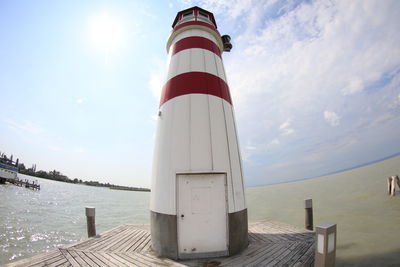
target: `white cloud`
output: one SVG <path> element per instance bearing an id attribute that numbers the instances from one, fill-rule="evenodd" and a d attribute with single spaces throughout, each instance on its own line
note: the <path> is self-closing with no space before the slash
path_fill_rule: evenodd
<path id="1" fill-rule="evenodd" d="M 277 139 L 275 139 L 271 141 L 270 144 L 271 145 L 279 145 L 280 143 L 281 142 Z"/>
<path id="2" fill-rule="evenodd" d="M 54 151 L 60 151 L 63 149 L 61 147 L 57 146 L 48 146 L 48 149 Z"/>
<path id="3" fill-rule="evenodd" d="M 156 121 L 158 117 L 158 115 L 152 115 L 151 118 L 153 121 Z"/>
<path id="4" fill-rule="evenodd" d="M 279 129 L 281 130 L 281 134 L 284 136 L 287 136 L 295 133 L 295 130 L 292 128 L 290 128 L 290 121 L 288 121 L 284 122 L 284 123 L 280 125 Z"/>
<path id="5" fill-rule="evenodd" d="M 6 122 L 9 128 L 20 134 L 25 133 L 34 134 L 36 135 L 41 133 L 44 131 L 41 127 L 34 123 L 30 121 L 18 122 L 15 121 L 10 119 L 7 119 L 3 121 Z"/>
<path id="6" fill-rule="evenodd" d="M 81 104 L 85 101 L 81 98 L 77 98 L 79 99 L 76 99 L 76 104 Z"/>
<path id="7" fill-rule="evenodd" d="M 73 152 L 77 153 L 81 153 L 85 152 L 85 149 L 81 147 L 75 147 L 73 150 Z"/>
<path id="8" fill-rule="evenodd" d="M 340 122 L 340 118 L 339 117 L 335 112 L 329 111 L 324 111 L 324 117 L 327 122 L 332 126 L 338 126 Z"/>
<path id="9" fill-rule="evenodd" d="M 246 150 L 246 152 L 257 153 L 257 160 L 263 165 L 267 162 L 275 161 L 275 166 L 284 166 L 284 160 L 294 166 L 297 159 L 306 157 L 311 150 L 315 158 L 314 165 L 338 152 L 331 149 L 323 150 L 324 144 L 331 142 L 330 138 L 335 138 L 335 144 L 353 144 L 343 146 L 341 153 L 351 154 L 349 149 L 357 147 L 352 153 L 354 161 L 369 153 L 375 155 L 367 138 L 355 146 L 350 140 L 358 140 L 360 135 L 374 134 L 379 120 L 379 128 L 386 133 L 396 132 L 396 120 L 399 116 L 400 56 L 398 27 L 399 21 L 400 1 L 395 0 L 379 1 L 347 0 L 329 1 L 242 1 L 213 0 L 195 2 L 214 13 L 220 31 L 232 35 L 233 50 L 229 53 L 224 53 L 223 57 L 235 108 L 239 134 L 243 143 L 251 143 L 257 150 Z M 331 126 L 343 125 L 343 131 L 334 132 L 324 124 L 325 120 Z M 377 148 L 379 142 L 389 142 L 384 134 L 374 138 Z M 271 147 L 271 140 L 277 140 L 277 135 L 280 140 L 279 146 Z M 338 160 L 332 169 L 339 168 L 343 161 Z M 254 176 L 265 177 L 266 169 Z M 290 142 L 283 141 L 286 136 L 290 136 Z M 298 168 L 308 168 L 299 163 Z"/>
<path id="10" fill-rule="evenodd" d="M 153 71 L 150 72 L 149 77 L 148 86 L 154 97 L 155 96 L 159 101 L 161 93 L 161 92 L 165 82 L 168 64 L 169 64 L 169 61 L 159 59 L 154 61 L 153 66 L 154 64 Z"/>
<path id="11" fill-rule="evenodd" d="M 341 91 L 343 95 L 349 95 L 357 93 L 362 91 L 364 87 L 363 81 L 359 78 L 355 78 L 350 81 L 347 87 L 343 88 Z"/>

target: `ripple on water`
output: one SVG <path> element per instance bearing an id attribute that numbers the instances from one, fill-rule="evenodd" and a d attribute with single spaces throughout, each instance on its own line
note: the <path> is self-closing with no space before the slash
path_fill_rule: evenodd
<path id="1" fill-rule="evenodd" d="M 97 231 L 101 232 L 125 223 L 136 224 L 148 223 L 148 210 L 149 194 L 138 192 L 119 192 L 107 189 L 63 183 L 42 179 L 38 179 L 41 188 L 39 192 L 11 185 L 0 186 L 0 193 L 2 197 L 0 213 L 0 265 L 4 264 L 60 247 L 77 242 L 86 237 L 86 227 L 85 206 L 96 206 Z M 25 179 L 30 177 L 22 175 L 21 179 Z"/>

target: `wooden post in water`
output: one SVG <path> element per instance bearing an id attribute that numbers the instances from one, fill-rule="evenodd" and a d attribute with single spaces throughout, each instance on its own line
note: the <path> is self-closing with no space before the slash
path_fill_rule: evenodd
<path id="1" fill-rule="evenodd" d="M 391 191 L 392 181 L 392 177 L 391 176 L 387 178 L 387 185 L 388 195 L 391 195 Z"/>
<path id="2" fill-rule="evenodd" d="M 313 212 L 312 203 L 312 199 L 306 199 L 304 200 L 305 206 L 305 228 L 312 231 L 313 229 Z"/>
<path id="3" fill-rule="evenodd" d="M 91 237 L 96 236 L 95 219 L 95 208 L 93 207 L 85 207 L 87 220 L 87 227 L 88 237 Z"/>

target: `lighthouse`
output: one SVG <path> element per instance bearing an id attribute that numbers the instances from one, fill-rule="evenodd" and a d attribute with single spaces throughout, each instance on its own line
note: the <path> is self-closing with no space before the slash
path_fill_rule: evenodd
<path id="1" fill-rule="evenodd" d="M 154 152 L 150 207 L 152 249 L 160 256 L 176 259 L 192 259 L 234 255 L 248 246 L 248 226 L 243 179 L 243 172 L 232 101 L 222 59 L 222 52 L 232 49 L 229 35 L 220 36 L 212 13 L 196 6 L 177 13 L 166 47 L 169 55 L 169 65 L 168 74 L 162 90 L 157 121 L 157 128 Z"/>

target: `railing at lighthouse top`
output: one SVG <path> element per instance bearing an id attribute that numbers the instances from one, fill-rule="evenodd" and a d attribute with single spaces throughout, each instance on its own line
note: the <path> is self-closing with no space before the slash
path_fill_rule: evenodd
<path id="1" fill-rule="evenodd" d="M 173 30 L 174 29 L 179 25 L 183 24 L 183 23 L 195 21 L 206 23 L 213 27 L 216 31 L 217 27 L 214 17 L 212 13 L 200 8 L 196 6 L 182 11 L 178 13 L 172 25 Z"/>
<path id="2" fill-rule="evenodd" d="M 228 51 L 231 49 L 225 49 L 226 46 L 223 41 L 220 34 L 217 29 L 217 25 L 215 21 L 214 16 L 211 12 L 200 8 L 195 6 L 188 9 L 178 12 L 172 25 L 172 30 L 167 42 L 166 47 L 168 52 L 174 38 L 179 34 L 186 29 L 195 28 L 200 28 L 209 32 L 214 36 L 219 48 L 221 52 L 224 51 Z"/>

